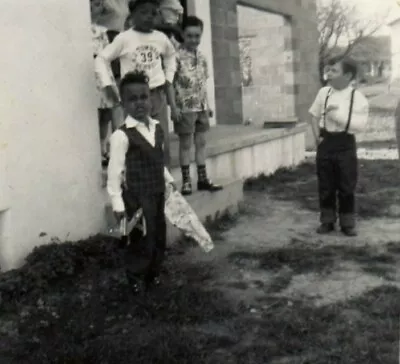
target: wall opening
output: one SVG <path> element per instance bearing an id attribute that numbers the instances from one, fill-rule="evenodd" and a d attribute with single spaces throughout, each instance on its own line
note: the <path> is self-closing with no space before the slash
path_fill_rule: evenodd
<path id="1" fill-rule="evenodd" d="M 240 56 L 241 78 L 243 105 L 243 117 L 245 121 L 251 119 L 252 123 L 261 125 L 270 122 L 292 122 L 295 117 L 295 97 L 293 55 L 291 20 L 281 15 L 242 5 L 237 5 Z"/>

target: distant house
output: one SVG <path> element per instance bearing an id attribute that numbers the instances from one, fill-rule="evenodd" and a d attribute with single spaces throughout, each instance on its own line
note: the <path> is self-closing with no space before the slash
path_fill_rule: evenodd
<path id="1" fill-rule="evenodd" d="M 389 77 L 390 73 L 392 60 L 391 57 L 391 41 L 390 36 L 371 36 L 363 39 L 354 46 L 349 53 L 349 56 L 357 62 L 359 66 L 359 80 L 366 80 L 372 78 L 384 78 Z M 337 47 L 333 53 L 336 54 L 342 54 L 347 50 L 342 47 Z"/>
<path id="2" fill-rule="evenodd" d="M 354 46 L 350 53 L 353 59 L 357 61 L 360 66 L 360 78 L 385 78 L 389 76 L 391 65 L 391 43 L 390 36 L 372 36 L 365 38 Z"/>

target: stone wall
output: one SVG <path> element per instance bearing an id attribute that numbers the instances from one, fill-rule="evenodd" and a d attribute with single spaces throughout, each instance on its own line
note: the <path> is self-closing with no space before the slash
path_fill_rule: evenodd
<path id="1" fill-rule="evenodd" d="M 279 17 L 275 17 L 284 31 L 275 41 L 271 35 L 269 42 L 276 41 L 277 47 L 285 54 L 278 57 L 281 63 L 278 67 L 281 77 L 274 75 L 275 79 L 271 82 L 277 90 L 278 78 L 282 79 L 278 95 L 285 95 L 284 100 L 272 96 L 271 91 L 265 103 L 271 106 L 270 114 L 265 116 L 271 119 L 290 116 L 291 111 L 290 100 L 294 99 L 294 110 L 297 117 L 302 121 L 308 120 L 308 109 L 316 94 L 319 86 L 318 69 L 318 36 L 316 20 L 316 7 L 315 0 L 241 0 L 240 6 L 250 7 L 267 12 L 283 15 Z M 244 90 L 242 98 L 242 75 L 240 63 L 239 38 L 240 15 L 238 13 L 238 2 L 234 0 L 216 0 L 211 2 L 211 15 L 213 38 L 213 54 L 215 73 L 216 106 L 219 124 L 238 124 L 243 122 L 244 115 L 249 113 L 250 107 L 244 107 L 244 103 L 251 99 Z M 261 121 L 261 112 L 258 110 L 257 118 Z M 242 38 L 242 46 L 245 47 L 246 39 Z M 269 54 L 271 62 L 276 62 L 278 58 L 274 60 Z M 283 103 L 283 108 L 275 106 Z"/>
<path id="2" fill-rule="evenodd" d="M 261 125 L 265 122 L 294 120 L 295 115 L 295 98 L 293 92 L 294 77 L 293 70 L 293 57 L 291 37 L 291 22 L 283 16 L 246 6 L 238 5 L 238 29 L 242 84 L 243 118 L 246 120 L 251 119 L 253 123 Z"/>

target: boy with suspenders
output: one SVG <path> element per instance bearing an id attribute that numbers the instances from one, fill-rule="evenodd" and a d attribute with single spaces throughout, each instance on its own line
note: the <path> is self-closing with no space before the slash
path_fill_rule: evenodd
<path id="1" fill-rule="evenodd" d="M 328 62 L 327 79 L 329 85 L 320 89 L 314 102 L 309 111 L 313 118 L 312 123 L 313 132 L 316 140 L 317 150 L 316 164 L 319 189 L 320 215 L 321 224 L 317 231 L 320 234 L 326 234 L 334 231 L 338 211 L 341 230 L 346 236 L 356 236 L 357 232 L 355 228 L 355 192 L 358 174 L 357 150 L 355 134 L 363 131 L 367 123 L 369 108 L 367 99 L 359 91 L 354 89 L 351 85 L 357 74 L 357 66 L 352 60 L 340 57 L 335 57 Z M 337 200 L 339 205 L 337 210 Z"/>

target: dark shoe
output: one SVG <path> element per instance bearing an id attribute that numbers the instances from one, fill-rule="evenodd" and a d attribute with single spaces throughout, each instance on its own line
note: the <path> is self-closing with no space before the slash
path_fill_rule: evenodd
<path id="1" fill-rule="evenodd" d="M 131 291 L 135 294 L 139 294 L 143 289 L 143 285 L 142 280 L 135 276 L 127 274 L 127 278 L 130 286 Z"/>
<path id="2" fill-rule="evenodd" d="M 146 276 L 145 282 L 146 290 L 150 289 L 152 287 L 156 287 L 160 285 L 161 284 L 161 280 L 159 275 L 152 275 L 147 277 Z"/>
<path id="3" fill-rule="evenodd" d="M 212 181 L 208 179 L 203 181 L 198 181 L 197 186 L 199 191 L 206 191 L 215 192 L 223 189 L 223 186 L 212 183 Z"/>
<path id="4" fill-rule="evenodd" d="M 181 193 L 181 194 L 185 196 L 193 194 L 192 193 L 192 186 L 191 182 L 184 182 L 182 186 Z"/>
<path id="5" fill-rule="evenodd" d="M 334 231 L 334 224 L 332 223 L 322 223 L 317 230 L 317 233 L 320 234 L 328 234 L 333 231 Z"/>
<path id="6" fill-rule="evenodd" d="M 102 167 L 104 168 L 108 167 L 109 161 L 109 156 L 106 154 L 105 153 L 102 157 Z"/>
<path id="7" fill-rule="evenodd" d="M 354 227 L 348 228 L 350 227 L 342 227 L 341 230 L 343 234 L 350 237 L 354 237 L 358 235 L 356 229 Z"/>

